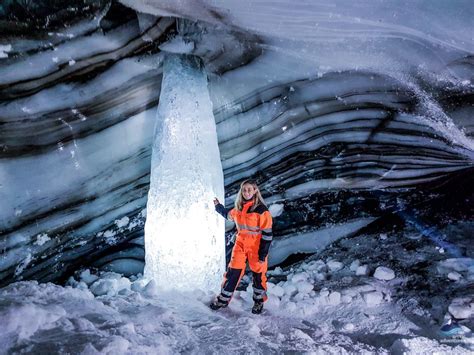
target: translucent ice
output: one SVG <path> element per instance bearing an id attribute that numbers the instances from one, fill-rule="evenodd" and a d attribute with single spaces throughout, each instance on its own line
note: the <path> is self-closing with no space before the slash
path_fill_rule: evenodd
<path id="1" fill-rule="evenodd" d="M 380 280 L 392 280 L 395 276 L 395 274 L 393 270 L 389 268 L 381 266 L 380 266 L 376 268 L 374 275 L 374 277 Z"/>
<path id="2" fill-rule="evenodd" d="M 224 220 L 215 213 L 213 202 L 215 196 L 223 200 L 223 175 L 217 141 L 216 128 L 207 86 L 207 78 L 196 59 L 192 57 L 170 55 L 166 60 L 164 66 L 164 73 L 157 116 L 152 156 L 151 179 L 147 205 L 147 218 L 145 228 L 145 276 L 156 281 L 158 289 L 169 288 L 186 290 L 201 289 L 218 290 L 224 270 Z"/>
<path id="3" fill-rule="evenodd" d="M 383 300 L 383 295 L 381 292 L 377 291 L 373 291 L 371 292 L 367 292 L 363 294 L 363 298 L 368 307 L 373 306 L 380 304 Z"/>

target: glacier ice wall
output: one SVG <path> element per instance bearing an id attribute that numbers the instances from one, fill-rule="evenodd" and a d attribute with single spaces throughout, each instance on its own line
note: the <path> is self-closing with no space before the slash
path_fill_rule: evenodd
<path id="1" fill-rule="evenodd" d="M 83 265 L 134 273 L 143 271 L 143 233 L 149 179 L 153 125 L 160 94 L 163 54 L 167 52 L 198 55 L 206 65 L 217 127 L 228 205 L 232 202 L 240 181 L 247 177 L 258 178 L 265 196 L 276 212 L 274 253 L 282 259 L 291 251 L 286 247 L 296 233 L 316 238 L 331 229 L 332 239 L 348 235 L 370 222 L 407 204 L 421 203 L 434 193 L 430 189 L 454 178 L 463 187 L 473 170 L 473 73 L 472 6 L 469 1 L 401 1 L 396 3 L 365 1 L 300 2 L 232 1 L 124 1 L 118 2 L 100 1 L 89 4 L 74 0 L 64 12 L 53 2 L 40 2 L 27 10 L 4 6 L 1 13 L 0 114 L 0 279 L 3 284 L 22 278 L 61 281 Z M 459 190 L 454 196 L 467 195 L 461 201 L 470 214 L 469 191 Z M 301 241 L 306 251 L 313 244 Z"/>

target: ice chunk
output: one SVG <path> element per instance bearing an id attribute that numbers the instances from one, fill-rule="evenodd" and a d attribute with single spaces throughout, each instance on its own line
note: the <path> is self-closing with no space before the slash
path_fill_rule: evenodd
<path id="1" fill-rule="evenodd" d="M 301 281 L 296 283 L 296 287 L 299 293 L 302 294 L 307 294 L 312 291 L 314 287 L 313 284 L 312 284 L 307 281 Z"/>
<path id="2" fill-rule="evenodd" d="M 351 284 L 354 278 L 350 276 L 344 276 L 343 278 L 342 276 L 341 282 L 345 284 Z"/>
<path id="3" fill-rule="evenodd" d="M 335 306 L 335 305 L 339 305 L 341 302 L 341 295 L 339 292 L 335 291 L 329 294 L 329 304 Z"/>
<path id="4" fill-rule="evenodd" d="M 140 292 L 140 293 L 144 290 L 145 286 L 151 281 L 147 281 L 146 279 L 141 278 L 132 282 L 131 286 L 131 290 L 135 291 L 136 292 Z"/>
<path id="5" fill-rule="evenodd" d="M 274 285 L 270 283 L 268 283 L 268 285 L 269 293 L 270 293 L 276 296 L 281 298 L 285 293 L 285 291 L 282 287 L 278 285 Z M 271 288 L 270 285 L 273 285 Z"/>
<path id="6" fill-rule="evenodd" d="M 79 282 L 75 280 L 73 276 L 70 276 L 66 282 L 66 286 L 76 287 L 78 283 Z"/>
<path id="7" fill-rule="evenodd" d="M 379 291 L 373 291 L 371 292 L 367 292 L 362 294 L 364 300 L 368 307 L 373 306 L 380 304 L 383 300 L 383 294 Z"/>
<path id="8" fill-rule="evenodd" d="M 467 297 L 463 297 L 459 298 L 455 298 L 451 303 L 448 308 L 449 312 L 453 315 L 454 318 L 459 319 L 467 319 L 471 317 L 473 315 L 474 311 L 474 299 Z"/>
<path id="9" fill-rule="evenodd" d="M 326 274 L 322 273 L 318 273 L 314 275 L 314 279 L 320 281 L 324 281 L 326 278 Z"/>
<path id="10" fill-rule="evenodd" d="M 328 297 L 330 293 L 328 289 L 326 288 L 324 288 L 320 290 L 320 296 L 323 297 Z"/>
<path id="11" fill-rule="evenodd" d="M 5 44 L 7 45 L 0 44 L 0 58 L 7 58 L 8 56 L 8 51 L 9 53 L 12 49 L 12 48 L 11 44 Z"/>
<path id="12" fill-rule="evenodd" d="M 309 276 L 308 273 L 304 272 L 300 272 L 295 274 L 289 275 L 289 277 L 294 284 L 295 282 L 295 284 L 301 281 L 305 281 L 307 280 Z"/>
<path id="13" fill-rule="evenodd" d="M 357 259 L 353 261 L 352 262 L 350 265 L 350 270 L 354 272 L 356 272 L 358 268 L 360 265 L 360 261 Z"/>
<path id="14" fill-rule="evenodd" d="M 290 296 L 294 295 L 297 291 L 297 290 L 296 286 L 292 283 L 290 282 L 286 282 L 283 286 L 283 288 L 285 292 L 285 294 Z"/>
<path id="15" fill-rule="evenodd" d="M 275 203 L 269 206 L 269 210 L 271 214 L 273 217 L 277 217 L 280 216 L 283 211 L 284 207 L 284 205 L 283 204 L 279 204 Z"/>
<path id="16" fill-rule="evenodd" d="M 368 273 L 368 265 L 362 265 L 358 267 L 356 271 L 356 275 L 361 276 L 367 275 Z"/>
<path id="17" fill-rule="evenodd" d="M 106 295 L 109 291 L 113 289 L 114 281 L 112 280 L 100 280 L 91 285 L 90 289 L 92 293 L 96 296 Z"/>
<path id="18" fill-rule="evenodd" d="M 451 258 L 439 262 L 437 266 L 438 273 L 448 273 L 451 271 L 455 271 L 459 273 L 468 272 L 473 272 L 468 270 L 474 270 L 474 259 L 470 258 Z"/>
<path id="19" fill-rule="evenodd" d="M 293 298 L 294 301 L 298 303 L 301 301 L 302 301 L 308 297 L 308 295 L 304 293 L 297 293 Z"/>
<path id="20" fill-rule="evenodd" d="M 130 220 L 129 217 L 125 216 L 119 220 L 115 220 L 115 223 L 118 228 L 120 228 L 124 227 L 128 225 Z"/>
<path id="21" fill-rule="evenodd" d="M 281 275 L 283 272 L 281 268 L 282 267 L 277 267 L 273 270 L 269 270 L 268 273 L 270 275 Z"/>
<path id="22" fill-rule="evenodd" d="M 80 280 L 84 282 L 88 285 L 90 285 L 100 278 L 96 275 L 93 275 L 91 274 L 89 269 L 85 269 L 87 270 L 82 271 L 80 275 Z"/>
<path id="23" fill-rule="evenodd" d="M 395 274 L 393 270 L 387 267 L 381 266 L 380 266 L 376 268 L 374 275 L 374 277 L 380 280 L 392 280 L 394 277 L 395 279 Z"/>
<path id="24" fill-rule="evenodd" d="M 89 289 L 87 284 L 83 281 L 79 281 L 75 287 L 76 288 L 81 290 L 85 290 L 84 291 Z"/>
<path id="25" fill-rule="evenodd" d="M 322 272 L 326 272 L 327 270 L 326 262 L 325 264 L 324 261 L 320 260 L 315 260 L 317 261 L 312 261 L 305 266 L 305 270 L 312 271 Z"/>
<path id="26" fill-rule="evenodd" d="M 118 274 L 118 278 L 101 278 L 96 281 L 91 285 L 89 289 L 95 296 L 99 296 L 106 295 L 111 296 L 116 295 L 120 293 L 125 290 L 130 290 L 131 283 L 129 279 L 121 277 Z"/>
<path id="27" fill-rule="evenodd" d="M 333 260 L 331 260 L 327 262 L 327 265 L 329 269 L 331 272 L 335 272 L 340 270 L 344 267 L 343 263 Z"/>
<path id="28" fill-rule="evenodd" d="M 266 303 L 265 307 L 269 309 L 278 309 L 280 305 L 280 299 L 277 297 L 273 297 L 270 295 Z"/>
<path id="29" fill-rule="evenodd" d="M 156 280 L 151 280 L 145 287 L 143 290 L 143 293 L 148 296 L 151 297 L 153 297 L 157 295 L 158 293 L 158 287 L 155 281 Z"/>
<path id="30" fill-rule="evenodd" d="M 104 238 L 105 238 L 107 243 L 111 245 L 115 244 L 117 242 L 117 238 L 114 236 L 116 236 L 116 232 L 112 230 L 107 230 L 102 234 Z"/>
<path id="31" fill-rule="evenodd" d="M 457 281 L 461 279 L 462 277 L 463 276 L 459 273 L 455 271 L 451 271 L 453 272 L 449 272 L 447 276 L 449 280 Z"/>

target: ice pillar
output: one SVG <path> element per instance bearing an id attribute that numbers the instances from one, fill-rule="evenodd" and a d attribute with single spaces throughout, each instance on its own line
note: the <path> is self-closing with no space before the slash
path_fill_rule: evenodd
<path id="1" fill-rule="evenodd" d="M 217 140 L 216 127 L 207 85 L 207 77 L 201 68 L 197 58 L 190 56 L 169 55 L 165 60 L 164 71 L 153 144 L 150 188 L 148 196 L 145 230 L 145 276 L 156 281 L 159 287 L 163 289 L 172 288 L 186 290 L 201 289 L 218 291 L 220 285 L 225 265 L 224 219 L 214 211 L 213 198 L 217 197 L 223 202 L 223 175 Z"/>

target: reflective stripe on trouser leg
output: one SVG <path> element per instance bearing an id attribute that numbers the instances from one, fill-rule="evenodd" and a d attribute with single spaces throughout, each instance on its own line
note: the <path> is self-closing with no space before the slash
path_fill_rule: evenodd
<path id="1" fill-rule="evenodd" d="M 267 300 L 266 290 L 267 288 L 266 282 L 267 280 L 266 274 L 268 265 L 268 258 L 265 258 L 265 261 L 263 263 L 259 261 L 258 249 L 254 249 L 249 255 L 249 265 L 253 275 L 253 289 L 258 291 L 254 292 L 254 300 L 265 301 Z"/>
<path id="2" fill-rule="evenodd" d="M 237 238 L 234 246 L 232 252 L 231 260 L 230 260 L 226 274 L 224 276 L 224 280 L 222 286 L 221 293 L 218 297 L 224 302 L 230 302 L 234 291 L 239 284 L 240 280 L 244 273 L 246 265 L 246 257 L 245 253 L 244 246 L 240 238 Z"/>
<path id="3" fill-rule="evenodd" d="M 244 272 L 244 269 L 234 269 L 229 267 L 226 273 L 223 285 L 220 294 L 218 298 L 221 302 L 226 303 L 230 302 L 231 298 Z"/>
<path id="4" fill-rule="evenodd" d="M 263 273 L 252 272 L 253 276 L 253 299 L 255 302 L 262 301 L 266 301 L 268 297 L 267 298 L 266 289 L 263 287 L 266 287 L 266 281 L 264 286 L 263 282 L 262 278 L 263 278 L 267 279 Z"/>

